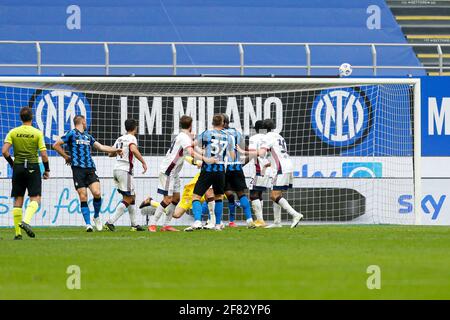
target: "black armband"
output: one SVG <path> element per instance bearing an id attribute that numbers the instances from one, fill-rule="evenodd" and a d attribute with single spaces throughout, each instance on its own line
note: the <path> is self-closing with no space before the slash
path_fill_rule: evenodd
<path id="1" fill-rule="evenodd" d="M 47 162 L 43 162 L 44 167 L 45 171 L 46 172 L 50 172 L 49 164 L 48 160 Z"/>
<path id="2" fill-rule="evenodd" d="M 10 155 L 7 157 L 5 157 L 6 160 L 12 168 L 14 166 L 14 162 Z"/>

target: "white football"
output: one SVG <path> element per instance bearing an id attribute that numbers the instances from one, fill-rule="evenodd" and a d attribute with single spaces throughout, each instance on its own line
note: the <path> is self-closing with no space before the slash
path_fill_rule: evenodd
<path id="1" fill-rule="evenodd" d="M 352 73 L 352 66 L 348 63 L 342 63 L 340 67 L 339 68 L 339 76 L 342 77 L 346 77 L 351 75 Z"/>

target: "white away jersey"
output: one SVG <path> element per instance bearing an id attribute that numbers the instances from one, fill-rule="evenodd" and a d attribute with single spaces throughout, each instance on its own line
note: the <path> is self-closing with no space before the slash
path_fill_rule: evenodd
<path id="1" fill-rule="evenodd" d="M 189 147 L 193 146 L 193 141 L 190 135 L 184 132 L 180 132 L 172 142 L 170 147 L 166 154 L 165 158 L 163 160 L 160 168 L 160 172 L 169 175 L 178 173 L 181 169 L 183 165 L 184 160 L 184 156 L 187 155 L 186 150 Z"/>
<path id="2" fill-rule="evenodd" d="M 118 138 L 114 144 L 114 147 L 117 148 L 122 149 L 123 153 L 121 156 L 117 155 L 114 169 L 123 170 L 133 174 L 134 160 L 134 156 L 129 147 L 133 144 L 137 146 L 137 140 L 135 136 L 130 134 L 126 134 Z"/>
<path id="3" fill-rule="evenodd" d="M 259 150 L 263 144 L 264 138 L 265 135 L 259 133 L 254 135 L 249 138 L 249 145 L 248 149 L 252 151 Z M 264 175 L 265 173 L 265 166 L 268 162 L 269 161 L 265 158 L 258 157 L 253 159 L 255 166 L 255 172 L 258 176 L 259 174 Z"/>
<path id="4" fill-rule="evenodd" d="M 289 173 L 293 172 L 293 165 L 287 152 L 287 148 L 285 140 L 282 136 L 274 132 L 270 132 L 265 135 L 261 147 L 267 149 L 268 153 L 268 158 L 271 163 L 271 167 L 276 170 L 277 174 L 285 173 Z"/>

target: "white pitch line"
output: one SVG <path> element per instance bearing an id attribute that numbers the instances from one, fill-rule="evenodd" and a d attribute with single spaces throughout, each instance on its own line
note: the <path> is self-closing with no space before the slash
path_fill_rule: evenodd
<path id="1" fill-rule="evenodd" d="M 36 240 L 40 241 L 41 240 L 82 240 L 89 241 L 108 240 L 130 240 L 151 239 L 151 237 L 103 237 L 90 238 L 70 237 L 49 237 L 41 238 L 37 237 Z"/>

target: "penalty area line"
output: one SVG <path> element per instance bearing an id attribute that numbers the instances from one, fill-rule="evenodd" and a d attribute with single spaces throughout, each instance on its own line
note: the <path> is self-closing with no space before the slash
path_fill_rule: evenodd
<path id="1" fill-rule="evenodd" d="M 134 240 L 149 239 L 152 237 L 144 237 L 140 236 L 142 237 L 94 237 L 90 238 L 76 237 L 41 237 L 43 238 L 36 237 L 36 240 L 81 240 L 88 241 L 109 240 Z"/>

